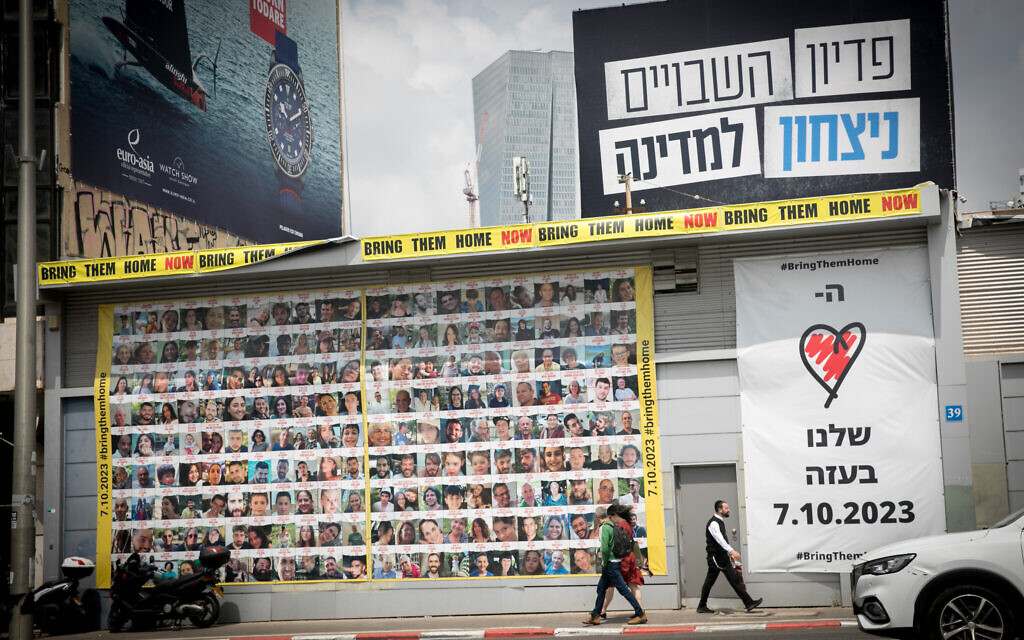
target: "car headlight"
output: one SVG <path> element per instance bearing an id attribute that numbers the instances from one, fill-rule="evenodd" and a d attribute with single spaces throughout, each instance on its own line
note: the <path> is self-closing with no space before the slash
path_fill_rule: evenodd
<path id="1" fill-rule="evenodd" d="M 869 561 L 862 565 L 862 574 L 869 575 L 885 575 L 898 572 L 907 566 L 917 555 L 912 553 L 885 557 Z"/>

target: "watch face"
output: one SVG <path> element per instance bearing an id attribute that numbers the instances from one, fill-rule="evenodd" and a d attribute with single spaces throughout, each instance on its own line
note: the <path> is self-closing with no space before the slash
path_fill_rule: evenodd
<path id="1" fill-rule="evenodd" d="M 302 81 L 291 68 L 283 64 L 278 64 L 271 68 L 267 82 L 265 98 L 265 119 L 270 146 L 275 161 L 282 172 L 289 176 L 297 178 L 303 175 L 309 165 L 312 140 L 312 129 L 308 102 Z"/>

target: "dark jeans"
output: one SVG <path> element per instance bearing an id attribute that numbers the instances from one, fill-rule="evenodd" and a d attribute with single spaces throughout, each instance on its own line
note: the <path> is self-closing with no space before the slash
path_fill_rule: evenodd
<path id="1" fill-rule="evenodd" d="M 621 562 L 608 562 L 604 568 L 597 586 L 597 598 L 594 610 L 591 612 L 591 616 L 595 617 L 599 615 L 603 606 L 606 593 L 609 586 L 614 586 L 617 590 L 627 601 L 632 606 L 637 617 L 642 616 L 644 612 L 628 587 L 622 575 L 621 568 Z"/>
<path id="2" fill-rule="evenodd" d="M 719 568 L 712 558 L 708 558 L 708 573 L 702 588 L 700 600 L 698 607 L 707 607 L 707 602 L 710 591 L 718 577 L 719 573 L 724 573 L 730 585 L 740 598 L 745 606 L 748 606 L 753 600 L 741 584 L 739 578 L 730 563 L 723 568 Z"/>

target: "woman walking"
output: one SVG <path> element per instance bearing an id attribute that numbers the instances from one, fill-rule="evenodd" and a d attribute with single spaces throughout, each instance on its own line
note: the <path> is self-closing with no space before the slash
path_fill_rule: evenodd
<path id="1" fill-rule="evenodd" d="M 642 606 L 640 586 L 644 584 L 644 580 L 636 555 L 639 548 L 634 540 L 633 551 L 622 559 L 621 567 L 622 575 L 630 590 L 637 601 Z M 630 508 L 624 505 L 614 504 L 608 507 L 608 514 L 615 526 L 623 527 L 634 539 L 634 533 L 630 521 Z M 609 605 L 615 592 L 615 587 L 609 587 L 605 595 L 604 604 L 601 614 L 601 619 L 606 619 Z"/>

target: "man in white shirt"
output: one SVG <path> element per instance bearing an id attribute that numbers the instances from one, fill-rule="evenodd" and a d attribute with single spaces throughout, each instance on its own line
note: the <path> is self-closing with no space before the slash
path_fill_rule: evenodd
<path id="1" fill-rule="evenodd" d="M 390 488 L 385 487 L 380 490 L 379 500 L 370 505 L 373 512 L 394 512 L 395 508 L 394 504 L 391 501 L 392 493 Z"/>
<path id="2" fill-rule="evenodd" d="M 713 613 L 714 611 L 708 608 L 707 602 L 710 591 L 720 573 L 724 573 L 730 585 L 741 599 L 747 611 L 751 611 L 763 603 L 763 598 L 753 599 L 744 588 L 734 568 L 734 563 L 740 562 L 740 554 L 731 547 L 726 538 L 725 518 L 729 517 L 730 511 L 728 503 L 718 499 L 715 503 L 715 513 L 709 520 L 706 526 L 706 545 L 708 568 L 708 573 L 702 588 L 700 600 L 697 609 L 697 613 Z"/>
<path id="3" fill-rule="evenodd" d="M 639 495 L 640 485 L 639 479 L 635 478 L 631 478 L 628 482 L 629 493 L 619 498 L 619 503 L 623 505 L 631 506 L 636 506 L 644 504 L 644 498 Z"/>

